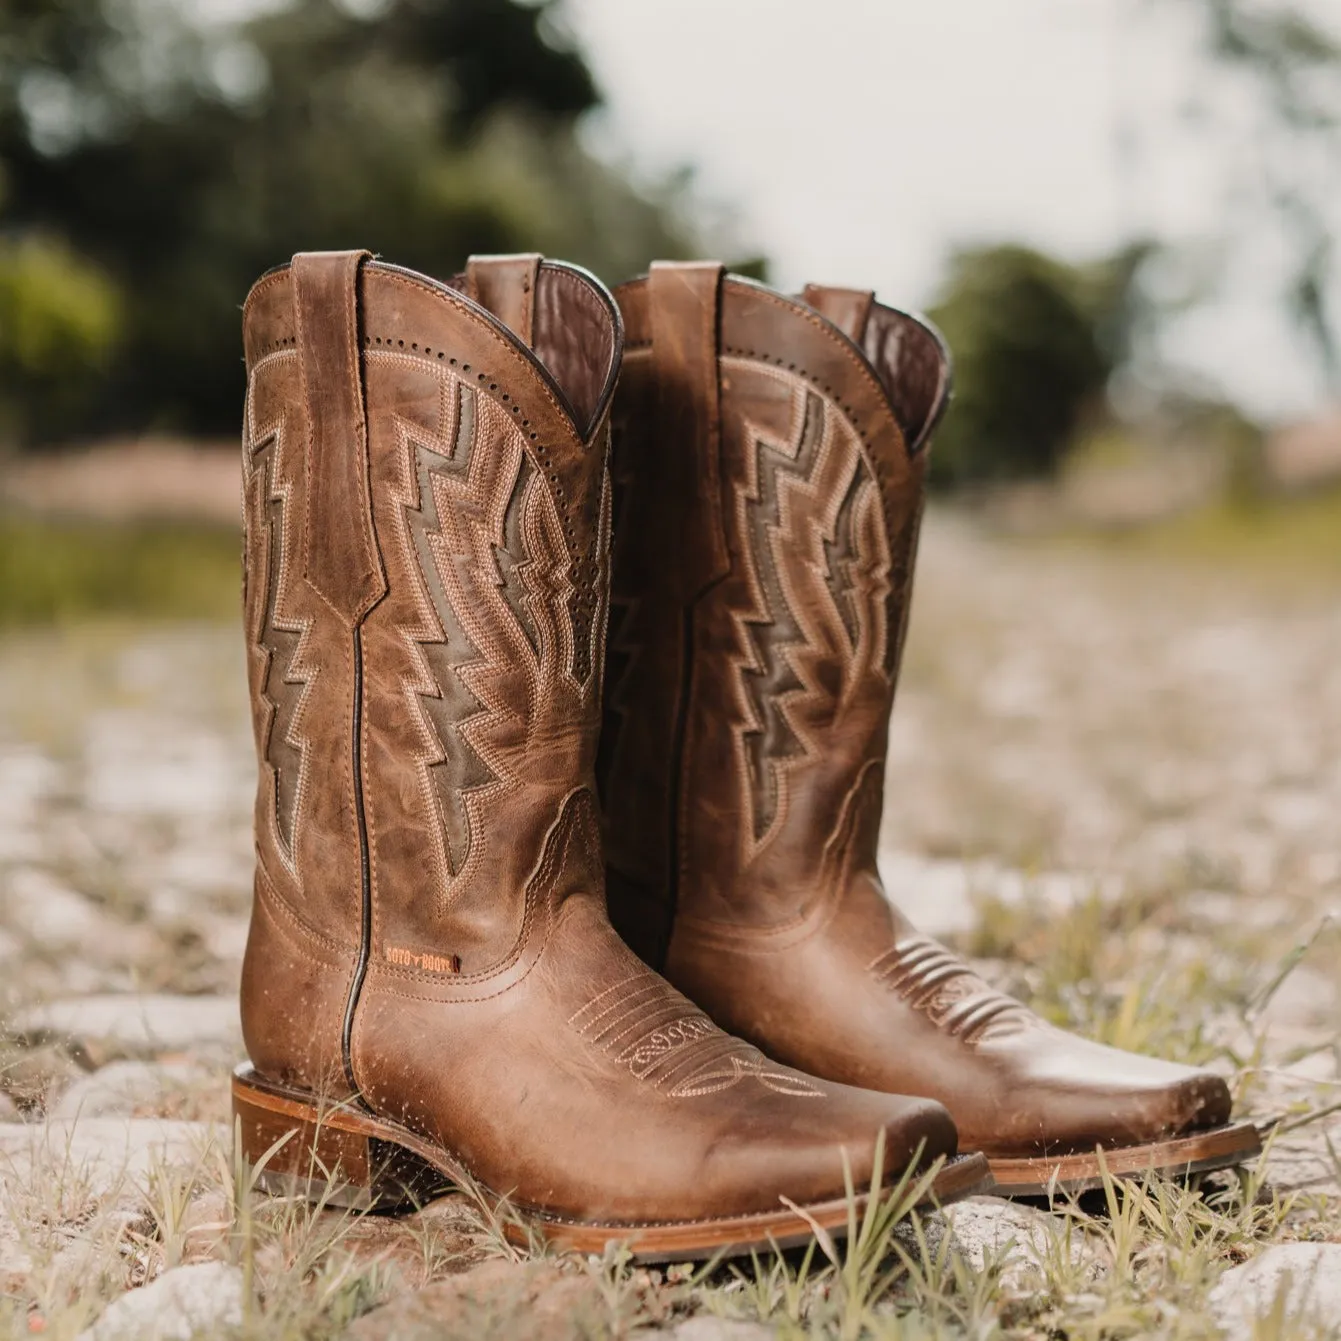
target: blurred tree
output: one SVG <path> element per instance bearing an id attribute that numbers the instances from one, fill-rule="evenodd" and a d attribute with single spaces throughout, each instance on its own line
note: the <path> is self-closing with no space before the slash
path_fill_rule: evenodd
<path id="1" fill-rule="evenodd" d="M 363 246 L 433 274 L 452 274 L 470 251 L 538 249 L 585 263 L 615 279 L 634 272 L 652 255 L 685 255 L 693 241 L 676 208 L 677 183 L 648 196 L 583 150 L 574 122 L 599 99 L 589 70 L 563 31 L 555 0 L 388 0 L 376 6 L 301 0 L 234 26 L 196 27 L 171 0 L 6 0 L 0 8 L 0 173 L 8 188 L 0 209 L 0 234 L 58 237 L 105 274 L 124 296 L 110 374 L 63 431 L 162 428 L 201 433 L 232 432 L 239 404 L 238 306 L 255 275 L 299 249 Z M 30 438 L 56 431 L 37 415 L 24 426 Z"/>
<path id="2" fill-rule="evenodd" d="M 1341 269 L 1335 243 L 1341 228 L 1341 37 L 1290 4 L 1263 5 L 1260 0 L 1177 0 L 1199 12 L 1202 44 L 1216 65 L 1233 77 L 1229 87 L 1218 90 L 1233 99 L 1234 109 L 1251 108 L 1251 138 L 1229 161 L 1226 219 L 1236 222 L 1243 234 L 1258 238 L 1269 221 L 1288 258 L 1283 299 L 1311 343 L 1335 393 L 1341 393 Z M 1211 115 L 1217 95 L 1216 85 L 1204 80 L 1189 108 L 1214 126 L 1220 118 Z"/>
<path id="3" fill-rule="evenodd" d="M 1087 411 L 1098 409 L 1113 371 L 1125 358 L 1142 309 L 1136 275 L 1150 248 L 1141 243 L 1090 266 L 1072 266 L 1019 245 L 1004 245 L 961 251 L 953 257 L 940 300 L 930 313 L 946 337 L 955 359 L 955 396 L 930 458 L 932 482 L 947 487 L 1052 474 Z"/>
<path id="4" fill-rule="evenodd" d="M 120 304 L 117 290 L 102 273 L 58 243 L 31 236 L 17 242 L 0 241 L 0 439 L 23 429 L 30 433 L 56 435 L 68 432 L 77 421 L 105 368 L 117 328 Z"/>

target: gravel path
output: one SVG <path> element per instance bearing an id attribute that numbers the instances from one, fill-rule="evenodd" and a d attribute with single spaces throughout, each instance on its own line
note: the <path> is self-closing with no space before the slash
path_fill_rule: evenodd
<path id="1" fill-rule="evenodd" d="M 1150 963 L 1198 966 L 1202 981 L 1236 986 L 1171 1005 L 1183 1021 L 1204 1010 L 1208 1029 L 1241 1062 L 1240 1093 L 1251 1110 L 1300 1121 L 1337 1099 L 1338 941 L 1325 920 L 1341 902 L 1341 594 L 1305 577 L 1156 564 L 1097 548 L 993 539 L 957 516 L 934 512 L 927 523 L 912 630 L 892 739 L 883 862 L 892 890 L 931 930 L 957 936 L 1017 990 L 1047 992 L 1029 945 L 999 944 L 1013 909 L 1037 940 L 1039 908 L 1061 919 L 1087 901 L 1140 908 L 1122 973 Z M 0 648 L 0 1165 L 10 1159 L 10 1192 L 83 1127 L 90 1167 L 124 1145 L 117 1183 L 154 1151 L 226 1150 L 224 1076 L 240 1052 L 233 1000 L 247 924 L 253 762 L 239 631 L 215 626 L 95 626 L 8 633 Z M 1334 1190 L 1325 1115 L 1283 1136 L 1270 1167 L 1280 1185 Z M 34 1250 L 20 1194 L 0 1202 L 0 1296 L 32 1298 Z M 87 1194 L 133 1218 L 135 1198 L 108 1194 L 107 1176 Z M 1293 968 L 1290 949 L 1314 938 Z"/>

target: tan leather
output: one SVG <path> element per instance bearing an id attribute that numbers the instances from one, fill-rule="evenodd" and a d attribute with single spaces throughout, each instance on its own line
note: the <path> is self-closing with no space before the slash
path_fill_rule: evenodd
<path id="1" fill-rule="evenodd" d="M 1226 1084 L 1213 1075 L 1113 1050 L 1067 1035 L 988 987 L 951 953 L 918 933 L 887 899 L 875 870 L 887 733 L 908 610 L 928 440 L 949 390 L 948 357 L 933 330 L 857 291 L 809 288 L 802 303 L 706 266 L 653 273 L 616 290 L 627 328 L 625 367 L 615 409 L 616 528 L 607 704 L 601 756 L 611 917 L 631 945 L 716 1020 L 778 1060 L 834 1082 L 935 1097 L 951 1110 L 964 1146 L 992 1154 L 1049 1153 L 1147 1141 L 1224 1122 L 1231 1108 Z"/>
<path id="2" fill-rule="evenodd" d="M 534 340 L 534 318 L 535 290 L 542 258 L 539 254 L 531 253 L 513 256 L 472 257 L 468 259 L 466 274 L 466 293 L 477 303 L 492 313 L 524 344 L 531 345 Z"/>
<path id="3" fill-rule="evenodd" d="M 879 1132 L 894 1165 L 954 1152 L 954 1126 L 937 1103 L 862 1092 L 792 1072 L 721 1031 L 626 949 L 607 921 L 594 776 L 608 601 L 608 416 L 623 340 L 611 295 L 581 270 L 536 258 L 478 258 L 448 286 L 353 254 L 300 258 L 259 281 L 246 302 L 246 602 L 250 677 L 258 753 L 256 905 L 244 971 L 242 1006 L 247 1047 L 261 1077 L 305 1093 L 350 1096 L 439 1146 L 493 1190 L 557 1217 L 633 1223 L 704 1219 L 842 1195 L 844 1152 L 859 1183 L 869 1177 Z"/>

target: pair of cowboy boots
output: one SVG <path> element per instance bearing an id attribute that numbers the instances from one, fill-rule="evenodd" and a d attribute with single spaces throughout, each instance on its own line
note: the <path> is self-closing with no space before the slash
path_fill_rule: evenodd
<path id="1" fill-rule="evenodd" d="M 299 1182 L 359 1205 L 403 1205 L 449 1181 L 475 1181 L 556 1243 L 590 1252 L 622 1240 L 647 1260 L 794 1242 L 848 1222 L 848 1188 L 913 1171 L 940 1202 L 992 1185 L 1012 1193 L 1081 1186 L 1108 1170 L 1217 1168 L 1256 1151 L 1255 1130 L 1229 1124 L 1230 1095 L 1216 1076 L 1099 1047 L 1050 1028 L 914 929 L 885 899 L 874 865 L 888 721 L 906 618 L 928 438 L 948 393 L 947 355 L 928 326 L 851 291 L 812 289 L 797 301 L 704 265 L 663 265 L 613 295 L 581 269 L 535 257 L 479 258 L 445 285 L 356 253 L 304 254 L 258 281 L 246 303 L 245 602 L 250 686 L 260 770 L 255 901 L 241 994 L 249 1066 L 233 1080 L 242 1149 L 266 1182 Z"/>

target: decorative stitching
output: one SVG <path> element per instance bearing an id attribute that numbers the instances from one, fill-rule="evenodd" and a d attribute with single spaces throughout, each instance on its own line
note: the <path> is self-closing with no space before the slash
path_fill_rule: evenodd
<path id="1" fill-rule="evenodd" d="M 645 969 L 606 988 L 570 1017 L 568 1021 L 584 1039 L 627 1068 L 633 1076 L 676 1098 L 691 1098 L 719 1092 L 752 1078 L 771 1091 L 796 1097 L 821 1098 L 824 1092 L 804 1076 L 775 1066 L 757 1050 L 723 1032 L 661 979 Z"/>
<path id="2" fill-rule="evenodd" d="M 555 931 L 556 923 L 552 901 L 548 894 L 543 897 L 537 893 L 557 868 L 566 863 L 575 825 L 570 823 L 565 826 L 562 835 L 562 856 L 554 842 L 560 826 L 565 824 L 571 806 L 578 797 L 585 797 L 589 808 L 592 800 L 583 788 L 564 797 L 554 824 L 547 835 L 543 852 L 527 885 L 522 922 L 514 947 L 506 958 L 483 972 L 459 975 L 452 985 L 490 982 L 509 972 L 522 958 L 528 944 L 538 908 L 543 907 L 547 915 L 544 937 L 536 948 L 531 962 L 519 978 L 483 995 L 443 997 L 410 992 L 381 980 L 388 979 L 442 985 L 441 977 L 382 963 L 377 964 L 378 990 L 401 999 L 439 1004 L 467 1004 L 491 1000 L 511 989 L 526 978 L 538 963 Z"/>
<path id="3" fill-rule="evenodd" d="M 258 606 L 258 622 L 253 645 L 263 660 L 259 681 L 259 697 L 267 711 L 257 739 L 262 763 L 271 773 L 270 802 L 267 811 L 277 852 L 288 874 L 300 881 L 296 853 L 310 766 L 308 743 L 300 728 L 306 705 L 320 668 L 305 660 L 313 619 L 281 614 L 281 604 L 289 582 L 288 518 L 293 484 L 280 474 L 284 434 L 283 419 L 258 429 L 250 417 L 255 395 L 249 389 L 248 402 L 249 455 L 253 464 L 247 487 L 257 494 L 258 535 L 263 538 L 265 585 Z M 281 670 L 278 685 L 274 684 L 276 667 Z"/>
<path id="4" fill-rule="evenodd" d="M 1046 1028 L 1045 1023 L 1015 999 L 993 989 L 966 964 L 939 943 L 922 935 L 905 936 L 868 966 L 870 972 L 946 1034 L 971 1047 L 989 1038 L 1012 1036 L 1031 1028 Z"/>
<path id="5" fill-rule="evenodd" d="M 417 621 L 399 630 L 415 671 L 402 683 L 424 744 L 417 758 L 424 805 L 437 818 L 434 866 L 443 910 L 488 858 L 477 839 L 489 806 L 518 789 L 531 743 L 546 732 L 548 719 L 594 714 L 603 652 L 604 596 L 592 596 L 586 676 L 581 680 L 573 670 L 576 643 L 570 552 L 553 499 L 537 478 L 545 470 L 528 451 L 525 436 L 499 398 L 464 381 L 449 367 L 397 351 L 370 350 L 366 356 L 430 371 L 441 383 L 437 434 L 397 416 L 402 482 L 392 499 L 398 506 L 397 540 L 408 571 L 416 575 Z M 601 553 L 594 584 L 599 589 L 609 525 L 608 484 L 603 466 L 594 544 Z M 515 739 L 519 722 L 525 739 Z"/>
<path id="6" fill-rule="evenodd" d="M 753 824 L 742 834 L 746 861 L 785 823 L 791 771 L 818 749 L 806 718 L 830 716 L 870 670 L 883 671 L 887 641 L 888 551 L 873 480 L 851 430 L 816 393 L 763 365 L 745 364 L 752 373 L 775 379 L 792 392 L 792 427 L 785 443 L 747 421 L 744 426 L 744 470 L 734 479 L 733 540 L 749 604 L 729 610 L 741 651 L 733 658 L 742 722 L 736 734 L 742 793 Z M 741 360 L 722 359 L 724 367 L 740 366 Z M 836 666 L 837 677 L 823 673 Z"/>
<path id="7" fill-rule="evenodd" d="M 357 946 L 344 945 L 318 931 L 299 915 L 273 885 L 257 853 L 257 891 L 272 917 L 287 920 L 295 931 L 305 938 L 334 953 L 338 959 L 345 960 L 357 953 Z M 296 951 L 315 963 L 330 963 L 315 957 L 308 948 L 300 947 L 278 924 L 276 929 L 288 939 L 290 945 L 295 947 Z M 329 966 L 340 967 L 344 965 L 338 964 Z"/>

